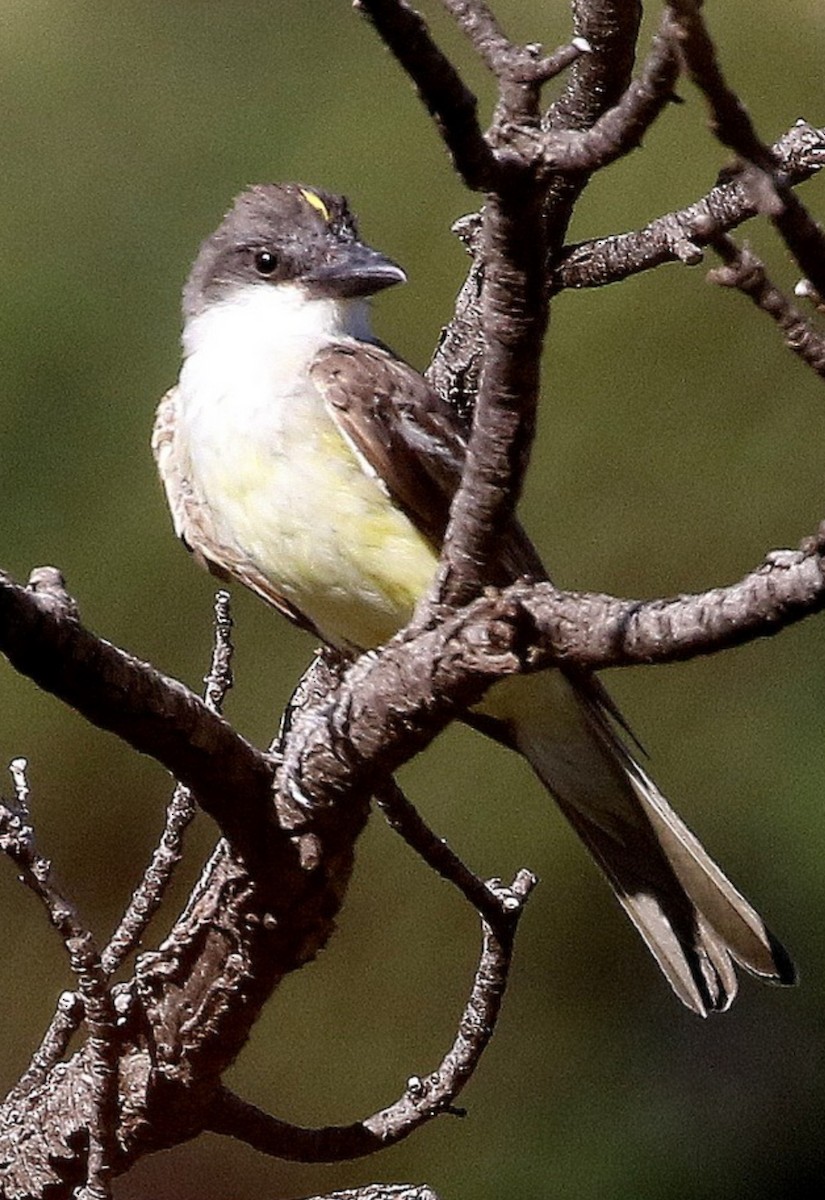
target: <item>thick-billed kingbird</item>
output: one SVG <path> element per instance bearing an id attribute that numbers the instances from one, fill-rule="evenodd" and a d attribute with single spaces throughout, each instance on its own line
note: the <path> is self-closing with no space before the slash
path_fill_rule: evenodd
<path id="1" fill-rule="evenodd" d="M 402 268 L 361 241 L 345 199 L 314 188 L 283 184 L 254 186 L 239 196 L 219 227 L 202 245 L 184 290 L 183 364 L 177 386 L 161 402 L 152 443 L 178 534 L 198 560 L 222 578 L 238 580 L 324 642 L 352 651 L 379 646 L 402 628 L 433 579 L 452 497 L 459 483 L 466 444 L 457 416 L 422 376 L 373 338 L 368 304 L 372 294 L 406 279 Z M 727 1009 L 737 990 L 734 960 L 754 974 L 783 984 L 794 982 L 794 965 L 753 908 L 725 877 L 629 752 L 615 728 L 617 714 L 597 680 L 581 672 L 556 669 L 496 684 L 480 707 L 479 726 L 525 756 L 604 872 L 679 998 L 699 1014 Z M 519 577 L 546 578 L 538 554 L 515 522 L 505 535 L 491 584 L 504 584 Z"/>

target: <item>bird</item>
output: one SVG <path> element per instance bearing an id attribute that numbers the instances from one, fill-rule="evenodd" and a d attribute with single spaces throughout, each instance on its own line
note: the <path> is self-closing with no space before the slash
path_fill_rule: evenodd
<path id="1" fill-rule="evenodd" d="M 434 581 L 451 501 L 460 481 L 469 431 L 456 412 L 420 374 L 374 336 L 369 319 L 372 296 L 407 279 L 401 266 L 363 241 L 346 198 L 301 183 L 265 183 L 244 190 L 198 252 L 183 291 L 182 365 L 177 383 L 161 400 L 151 442 L 177 534 L 198 562 L 223 580 L 238 581 L 322 642 L 352 655 L 381 646 L 402 628 Z M 554 668 L 497 682 L 466 720 L 524 756 L 600 868 L 679 999 L 701 1016 L 727 1009 L 737 993 L 736 965 L 768 981 L 791 985 L 797 976 L 788 953 L 671 807 L 631 750 L 625 724 L 597 676 L 575 669 Z M 496 587 L 520 578 L 547 580 L 541 559 L 515 518 L 504 532 L 487 583 Z"/>

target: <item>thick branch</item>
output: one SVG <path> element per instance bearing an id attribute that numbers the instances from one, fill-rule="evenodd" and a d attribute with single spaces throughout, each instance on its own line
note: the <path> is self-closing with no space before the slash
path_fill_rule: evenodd
<path id="1" fill-rule="evenodd" d="M 449 721 L 474 704 L 497 678 L 558 663 L 594 671 L 610 666 L 682 660 L 769 635 L 825 606 L 825 579 L 822 562 L 825 528 L 798 551 L 776 551 L 739 583 L 697 595 L 642 602 L 601 595 L 558 591 L 552 584 L 516 584 L 501 592 L 492 591 L 424 632 L 399 636 L 376 654 L 365 655 L 348 670 L 340 687 L 321 705 L 293 715 L 277 776 L 306 824 L 316 820 L 334 798 L 347 793 L 356 775 L 366 786 L 376 785 L 427 744 Z M 45 637 L 53 662 L 54 691 L 75 695 L 78 710 L 93 719 L 106 701 L 122 710 L 111 724 L 129 731 L 134 726 L 134 708 L 144 712 L 143 678 L 148 669 L 82 629 L 72 617 L 69 637 L 54 614 L 44 622 L 34 594 L 17 587 L 11 594 L 23 610 L 32 605 L 39 619 L 22 621 L 2 633 L 16 663 L 27 664 Z M 115 698 L 107 669 L 96 682 L 89 672 L 88 661 L 99 652 L 136 673 L 136 692 L 123 687 Z M 181 711 L 186 733 L 203 742 L 203 733 L 192 722 L 192 713 L 199 710 L 207 730 L 212 729 L 213 714 L 185 705 L 170 710 L 169 725 Z M 252 779 L 256 781 L 260 766 L 250 746 Z M 162 748 L 174 741 L 173 728 L 163 731 Z M 174 697 L 186 690 L 165 681 Z"/>
<path id="2" fill-rule="evenodd" d="M 504 143 L 510 156 L 518 156 L 540 174 L 547 175 L 540 153 L 543 139 L 558 145 L 583 147 L 575 131 L 585 131 L 626 95 L 620 118 L 623 134 L 611 116 L 586 150 L 586 158 L 619 153 L 625 137 L 629 145 L 666 98 L 662 73 L 670 70 L 660 53 L 662 41 L 656 41 L 636 91 L 624 94 L 630 80 L 641 9 L 640 4 L 603 0 L 574 4 L 575 33 L 572 43 L 588 49 L 574 61 L 562 95 L 539 128 L 533 120 L 515 119 L 504 122 Z M 473 216 L 460 222 L 460 234 L 474 260 L 456 303 L 455 314 L 443 331 L 427 375 L 433 384 L 463 417 L 472 412 L 478 390 L 481 364 L 487 352 L 486 330 L 482 331 L 482 291 L 489 266 L 486 260 L 488 241 L 481 234 L 481 219 Z M 573 207 L 590 174 L 577 161 L 575 173 L 563 172 L 544 181 L 544 230 L 532 234 L 535 266 L 540 252 L 546 257 L 540 264 L 544 275 L 562 242 Z M 449 569 L 459 574 L 470 570 L 472 563 L 459 564 L 457 552 Z M 517 491 L 520 479 L 516 470 L 514 480 Z M 530 420 L 528 400 L 525 417 Z M 547 319 L 542 299 L 541 312 Z M 657 94 L 651 102 L 648 92 Z"/>
<path id="3" fill-rule="evenodd" d="M 481 299 L 485 351 L 480 384 L 461 485 L 454 499 L 444 545 L 439 579 L 440 597 L 447 604 L 461 605 L 477 592 L 488 572 L 487 566 L 496 553 L 499 536 L 512 519 L 518 500 L 534 431 L 540 383 L 540 358 L 547 317 L 543 265 L 543 225 L 541 195 L 526 179 L 523 188 L 487 198 L 482 235 L 485 270 Z"/>
<path id="4" fill-rule="evenodd" d="M 813 539 L 798 552 L 778 551 L 737 584 L 696 595 L 641 602 L 600 595 L 559 592 L 552 584 L 516 584 L 501 592 L 491 591 L 459 612 L 445 615 L 436 627 L 410 637 L 399 636 L 378 654 L 364 657 L 352 666 L 327 706 L 322 721 L 318 712 L 297 720 L 281 766 L 309 804 L 334 794 L 344 794 L 355 778 L 371 789 L 422 748 L 452 719 L 477 703 L 497 678 L 558 664 L 593 670 L 614 666 L 684 660 L 767 636 L 825 607 L 825 572 L 823 568 L 824 528 L 821 539 Z"/>
<path id="5" fill-rule="evenodd" d="M 177 924 L 158 951 L 141 956 L 134 981 L 117 989 L 119 1112 L 116 1154 L 106 1164 L 119 1174 L 140 1154 L 190 1138 L 203 1128 L 204 1110 L 224 1073 L 246 1041 L 263 1003 L 283 976 L 311 959 L 328 938 L 351 871 L 354 843 L 366 817 L 367 797 L 350 791 L 346 807 L 324 809 L 313 825 L 315 853 L 311 870 L 304 865 L 299 838 L 276 822 L 268 760 L 233 734 L 218 720 L 183 689 L 81 628 L 73 605 L 59 586 L 26 590 L 4 580 L 0 587 L 0 641 L 10 658 L 60 695 L 72 698 L 79 710 L 127 739 L 191 765 L 193 783 L 201 770 L 213 770 L 215 778 L 203 787 L 217 812 L 234 805 L 262 839 L 241 858 L 221 845 Z M 50 1187 L 54 1195 L 67 1195 L 83 1182 L 83 1153 L 90 1115 L 101 1105 L 93 1083 L 100 1055 L 92 1040 L 68 1062 L 52 1070 L 55 1050 L 65 1047 L 64 1023 L 52 1033 L 26 1078 L 0 1109 L 0 1171 L 4 1196 L 25 1198 Z M 229 756 L 231 774 L 221 783 L 221 745 Z M 212 740 L 217 740 L 216 760 L 211 767 Z"/>
<path id="6" fill-rule="evenodd" d="M 608 110 L 618 104 L 631 79 L 642 13 L 640 0 L 572 0 L 575 36 L 585 39 L 592 51 L 574 62 L 566 79 L 564 91 L 549 109 L 543 122 L 543 128 L 550 131 L 587 130 Z M 562 173 L 550 182 L 545 209 L 548 252 L 548 263 L 552 264 L 563 242 L 576 201 L 587 184 L 589 176 L 586 172 L 571 177 Z"/>
<path id="7" fill-rule="evenodd" d="M 81 624 L 56 572 L 46 569 L 34 573 L 27 589 L 0 573 L 0 649 L 16 669 L 82 713 L 91 723 L 116 734 L 135 749 L 154 757 L 197 794 L 200 805 L 216 820 L 224 834 L 246 853 L 256 858 L 270 830 L 272 765 L 266 756 L 249 744 L 187 688 L 86 630 Z"/>

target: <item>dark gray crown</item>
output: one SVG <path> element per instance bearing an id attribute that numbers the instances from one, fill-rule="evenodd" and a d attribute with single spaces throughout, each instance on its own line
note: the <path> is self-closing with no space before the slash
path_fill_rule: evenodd
<path id="1" fill-rule="evenodd" d="M 202 243 L 183 293 L 184 317 L 196 315 L 207 304 L 220 298 L 235 287 L 256 281 L 272 283 L 295 280 L 322 273 L 327 265 L 340 260 L 347 247 L 360 246 L 356 224 L 344 197 L 297 183 L 257 184 L 239 195 L 215 232 Z M 398 278 L 387 278 L 382 287 L 404 276 L 398 268 Z"/>

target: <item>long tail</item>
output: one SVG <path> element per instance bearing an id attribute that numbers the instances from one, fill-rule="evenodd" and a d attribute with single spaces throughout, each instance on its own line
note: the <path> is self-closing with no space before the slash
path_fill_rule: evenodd
<path id="1" fill-rule="evenodd" d="M 614 732 L 598 692 L 581 689 L 556 670 L 496 685 L 480 708 L 480 726 L 514 746 L 526 757 L 605 874 L 678 997 L 701 1016 L 728 1008 L 738 990 L 733 960 L 753 974 L 784 985 L 795 982 L 795 969 L 786 951 L 771 934 L 758 914 L 718 868 Z"/>

